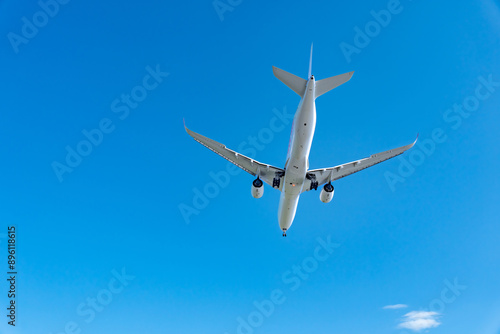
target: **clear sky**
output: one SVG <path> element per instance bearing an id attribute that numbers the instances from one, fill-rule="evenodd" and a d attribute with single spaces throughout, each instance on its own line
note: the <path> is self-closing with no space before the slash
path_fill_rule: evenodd
<path id="1" fill-rule="evenodd" d="M 250 1 L 246 0 L 125 2 L 121 1 L 4 1 L 0 1 L 0 153 L 3 159 L 0 169 L 0 257 L 1 333 L 247 333 L 411 333 L 415 330 L 432 333 L 500 333 L 499 157 L 500 85 L 500 2 L 492 0 L 463 2 L 449 1 Z M 335 182 L 336 195 L 329 205 L 319 202 L 319 192 L 304 193 L 288 237 L 282 239 L 277 220 L 279 192 L 266 185 L 264 197 L 257 200 L 249 195 L 253 177 L 243 172 L 225 179 L 227 162 L 194 141 L 184 131 L 183 124 L 234 149 L 242 148 L 261 162 L 284 167 L 291 121 L 300 98 L 273 76 L 272 65 L 305 78 L 311 42 L 314 46 L 313 74 L 319 79 L 355 70 L 351 81 L 317 99 L 317 125 L 310 158 L 310 168 L 331 167 L 412 142 L 419 132 L 419 144 L 402 156 Z M 7 227 L 14 224 L 17 232 L 16 327 L 7 325 Z"/>

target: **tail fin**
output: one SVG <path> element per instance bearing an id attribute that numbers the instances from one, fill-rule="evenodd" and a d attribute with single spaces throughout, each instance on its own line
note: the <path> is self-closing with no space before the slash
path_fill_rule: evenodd
<path id="1" fill-rule="evenodd" d="M 354 72 L 352 72 L 354 71 L 335 76 L 320 80 L 316 82 L 315 94 L 316 98 L 331 90 L 350 80 Z"/>
<path id="2" fill-rule="evenodd" d="M 311 78 L 312 72 L 312 62 L 313 46 L 313 42 L 311 45 L 310 56 L 309 69 L 308 73 L 308 77 L 307 77 L 308 79 Z"/>
<path id="3" fill-rule="evenodd" d="M 276 77 L 301 97 L 303 96 L 305 91 L 307 80 L 301 78 L 295 75 L 285 71 L 273 66 L 273 72 Z"/>

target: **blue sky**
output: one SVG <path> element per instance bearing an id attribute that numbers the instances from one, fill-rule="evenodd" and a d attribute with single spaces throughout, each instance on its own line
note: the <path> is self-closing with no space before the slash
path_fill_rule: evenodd
<path id="1" fill-rule="evenodd" d="M 264 2 L 227 0 L 190 3 L 153 1 L 146 3 L 60 1 L 43 3 L 5 0 L 0 2 L 1 143 L 1 248 L 6 260 L 6 226 L 17 226 L 18 267 L 17 326 L 13 330 L 2 313 L 1 333 L 342 333 L 411 333 L 413 328 L 434 333 L 500 333 L 499 181 L 500 29 L 500 2 L 491 0 L 462 3 L 418 1 L 303 2 L 285 1 Z M 192 140 L 184 131 L 182 119 L 194 130 L 236 149 L 241 146 L 254 151 L 256 160 L 283 167 L 291 124 L 289 119 L 300 99 L 272 75 L 271 65 L 306 77 L 310 43 L 314 42 L 313 72 L 318 79 L 355 70 L 352 80 L 317 100 L 317 125 L 310 158 L 310 168 L 330 167 L 409 143 L 419 134 L 420 145 L 401 157 L 335 182 L 335 199 L 325 206 L 314 192 L 302 195 L 295 220 L 287 238 L 282 238 L 277 219 L 279 193 L 268 186 L 260 200 L 250 197 L 251 176 L 243 172 L 214 188 L 214 177 L 227 169 L 227 162 Z M 266 141 L 251 145 L 248 137 L 260 138 L 273 121 L 280 126 Z M 198 190 L 205 196 L 212 197 L 194 204 Z M 67 158 L 72 150 L 84 152 L 84 156 Z M 2 291 L 2 310 L 10 302 Z M 194 211 L 187 216 L 181 211 L 188 206 Z M 8 291 L 4 278 L 0 289 Z"/>

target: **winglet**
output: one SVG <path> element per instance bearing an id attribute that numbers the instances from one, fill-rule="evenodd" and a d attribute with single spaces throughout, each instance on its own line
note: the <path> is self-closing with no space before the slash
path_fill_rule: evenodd
<path id="1" fill-rule="evenodd" d="M 417 135 L 416 139 L 412 143 L 405 146 L 404 145 L 405 149 L 403 152 L 407 150 L 412 148 L 417 143 L 419 136 L 418 132 Z"/>
<path id="2" fill-rule="evenodd" d="M 412 147 L 415 145 L 418 140 L 419 136 L 419 133 L 417 133 L 417 136 L 415 140 L 412 145 Z"/>
<path id="3" fill-rule="evenodd" d="M 183 119 L 184 127 L 186 132 L 192 137 L 195 138 L 196 141 L 195 135 L 198 134 L 188 128 L 187 128 L 184 117 Z"/>

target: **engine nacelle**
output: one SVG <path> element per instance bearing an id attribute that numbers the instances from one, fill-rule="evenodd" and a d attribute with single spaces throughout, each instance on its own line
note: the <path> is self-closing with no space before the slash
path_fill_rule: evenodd
<path id="1" fill-rule="evenodd" d="M 263 196 L 264 192 L 263 181 L 258 178 L 253 181 L 252 186 L 251 192 L 253 197 L 256 198 L 260 198 Z"/>
<path id="2" fill-rule="evenodd" d="M 332 183 L 327 183 L 322 189 L 320 195 L 320 200 L 324 203 L 328 203 L 333 199 L 334 191 L 334 187 L 330 184 Z"/>

